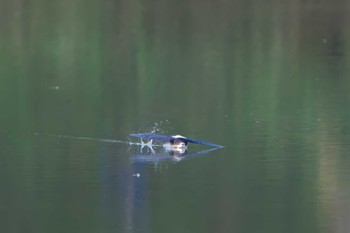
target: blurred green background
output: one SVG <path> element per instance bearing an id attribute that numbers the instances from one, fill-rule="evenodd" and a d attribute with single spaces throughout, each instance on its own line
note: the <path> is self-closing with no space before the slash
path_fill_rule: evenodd
<path id="1" fill-rule="evenodd" d="M 350 112 L 350 56 L 350 2 L 343 0 L 328 1 L 322 0 L 295 1 L 221 0 L 217 1 L 95 0 L 30 1 L 2 0 L 0 4 L 0 137 L 0 192 L 3 202 L 0 207 L 0 231 L 6 232 L 257 232 L 348 232 L 350 212 L 349 166 Z M 160 165 L 138 164 L 128 158 L 134 153 L 125 145 L 34 135 L 35 131 L 41 133 L 126 140 L 129 133 L 150 131 L 155 126 L 165 133 L 178 134 L 222 144 L 225 148 L 198 158 Z M 138 178 L 132 175 L 136 172 L 142 175 Z"/>

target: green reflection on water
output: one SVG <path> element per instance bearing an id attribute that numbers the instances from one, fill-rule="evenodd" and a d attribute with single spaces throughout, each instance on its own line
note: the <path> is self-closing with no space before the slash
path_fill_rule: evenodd
<path id="1" fill-rule="evenodd" d="M 349 58 L 348 5 L 346 1 L 293 2 L 221 1 L 217 2 L 157 1 L 91 1 L 30 2 L 6 1 L 0 3 L 0 96 L 2 132 L 2 178 L 3 196 L 10 202 L 2 208 L 3 213 L 10 212 L 2 229 L 8 232 L 68 231 L 175 232 L 227 232 L 232 231 L 259 232 L 334 232 L 347 227 L 344 222 L 348 215 L 347 158 L 349 131 Z M 116 149 L 105 145 L 34 138 L 26 131 L 109 138 L 124 139 L 129 133 L 148 130 L 155 122 L 169 120 L 172 130 L 168 128 L 169 133 L 179 133 L 225 145 L 225 150 L 216 152 L 211 156 L 169 166 L 161 175 L 149 168 L 129 163 L 124 147 Z M 136 180 L 127 175 L 135 169 L 142 169 L 142 180 Z"/>

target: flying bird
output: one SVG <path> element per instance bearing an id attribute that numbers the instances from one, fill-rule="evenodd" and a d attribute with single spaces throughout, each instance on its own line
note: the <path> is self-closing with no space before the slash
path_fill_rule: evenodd
<path id="1" fill-rule="evenodd" d="M 222 148 L 222 146 L 212 143 L 208 142 L 189 138 L 179 135 L 174 135 L 170 136 L 162 135 L 151 133 L 141 133 L 139 134 L 129 134 L 129 136 L 137 138 L 139 138 L 142 140 L 156 141 L 163 142 L 167 143 L 170 147 L 177 148 L 187 148 L 188 143 L 200 144 L 217 148 Z"/>

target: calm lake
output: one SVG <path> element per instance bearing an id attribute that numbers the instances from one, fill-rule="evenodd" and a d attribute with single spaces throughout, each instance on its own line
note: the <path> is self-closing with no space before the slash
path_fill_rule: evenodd
<path id="1" fill-rule="evenodd" d="M 216 1 L 152 0 L 87 0 L 33 1 L 3 0 L 0 4 L 0 182 L 0 232 L 13 233 L 90 233 L 210 233 L 214 232 L 265 233 L 341 233 L 350 232 L 350 63 L 350 2 L 344 0 L 296 1 L 220 0 Z M 131 133 L 145 133 L 153 131 L 168 135 L 178 134 L 215 143 L 225 147 L 211 151 L 204 145 L 190 145 L 186 156 L 178 156 L 167 153 L 153 153 L 150 148 L 128 144 Z"/>

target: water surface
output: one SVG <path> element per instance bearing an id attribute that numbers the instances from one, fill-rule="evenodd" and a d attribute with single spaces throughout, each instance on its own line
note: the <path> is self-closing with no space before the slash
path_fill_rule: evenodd
<path id="1" fill-rule="evenodd" d="M 350 133 L 349 86 L 349 3 L 345 1 L 247 1 L 97 1 L 50 1 L 35 0 L 30 2 L 4 1 L 0 3 L 0 124 L 0 182 L 2 202 L 0 206 L 0 230 L 6 232 L 214 232 L 348 232 L 350 211 L 349 166 Z M 128 134 L 150 132 L 156 128 L 166 134 L 178 134 L 223 145 L 223 149 L 176 162 L 171 160 L 145 163 L 134 161 L 137 150 L 127 144 L 40 135 L 36 133 L 128 141 Z M 193 151 L 209 148 L 195 147 Z"/>

